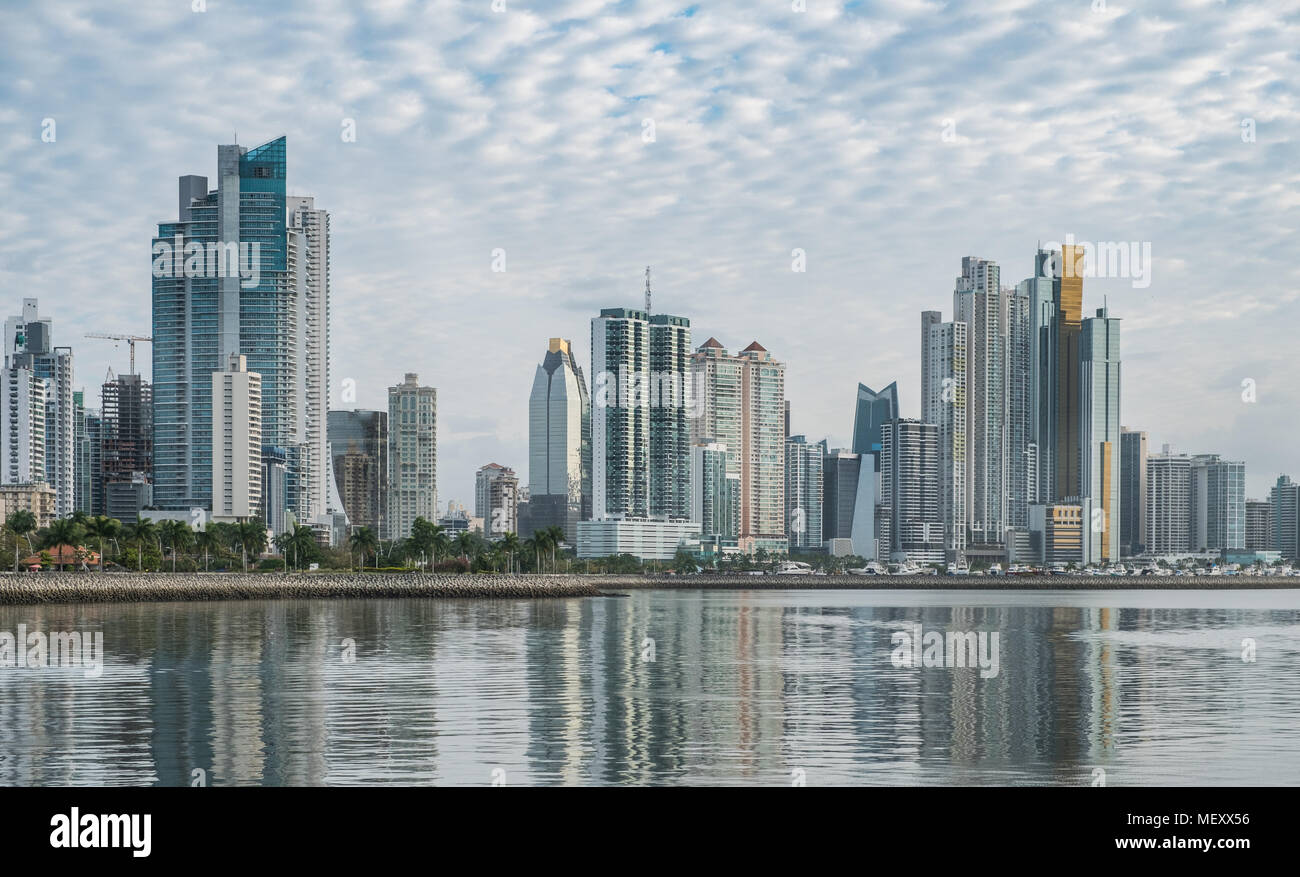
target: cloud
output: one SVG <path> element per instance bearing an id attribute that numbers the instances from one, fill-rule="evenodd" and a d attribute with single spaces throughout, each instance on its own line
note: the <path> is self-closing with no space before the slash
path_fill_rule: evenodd
<path id="1" fill-rule="evenodd" d="M 691 317 L 698 343 L 712 334 L 734 349 L 756 338 L 787 363 L 794 431 L 847 441 L 854 386 L 899 380 L 905 413 L 918 412 L 919 311 L 948 307 L 963 254 L 998 259 L 1006 284 L 1027 276 L 1038 240 L 1151 241 L 1155 267 L 1149 289 L 1109 280 L 1085 283 L 1087 309 L 1105 297 L 1124 322 L 1124 421 L 1182 449 L 1245 458 L 1253 496 L 1279 471 L 1297 471 L 1288 436 L 1300 430 L 1300 392 L 1290 371 L 1300 269 L 1293 250 L 1300 214 L 1297 97 L 1300 3 L 1107 3 L 1104 11 L 1017 0 L 991 4 L 913 2 L 773 4 L 508 0 L 499 14 L 489 2 L 207 2 L 206 13 L 164 0 L 109 6 L 76 1 L 5 4 L 0 30 L 0 309 L 35 295 L 55 321 L 56 341 L 76 346 L 79 378 L 92 392 L 109 364 L 121 370 L 124 351 L 80 339 L 84 331 L 149 329 L 148 244 L 157 222 L 173 218 L 177 176 L 215 173 L 215 144 L 288 136 L 290 188 L 333 212 L 333 378 L 354 377 L 362 407 L 385 405 L 385 388 L 412 370 L 437 387 L 444 425 L 462 424 L 440 448 L 440 499 L 470 499 L 475 469 L 492 458 L 526 473 L 526 398 L 548 336 L 569 337 L 586 358 L 590 317 L 599 307 L 639 303 L 645 264 L 653 264 L 656 308 Z M 1236 372 L 1259 382 L 1258 403 L 1241 403 Z M 790 273 L 790 250 L 806 249 L 808 273 Z M 491 272 L 492 249 L 507 251 L 507 273 Z M 56 119 L 57 142 L 41 141 L 42 119 Z M 340 140 L 342 119 L 356 120 L 356 143 Z M 1242 120 L 1254 120 L 1255 142 L 1244 142 Z"/>

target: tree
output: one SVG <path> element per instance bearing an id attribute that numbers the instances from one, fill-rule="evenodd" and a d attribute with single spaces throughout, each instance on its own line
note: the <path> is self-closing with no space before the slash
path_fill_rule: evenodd
<path id="1" fill-rule="evenodd" d="M 159 522 L 158 531 L 160 543 L 165 543 L 171 551 L 172 569 L 174 574 L 176 570 L 177 552 L 192 545 L 194 533 L 189 524 L 183 521 L 170 519 Z"/>
<path id="2" fill-rule="evenodd" d="M 32 547 L 28 535 L 37 528 L 37 520 L 30 510 L 20 509 L 9 516 L 5 523 L 5 527 L 14 534 L 15 538 L 14 570 L 16 574 L 19 569 L 19 540 L 27 537 L 29 552 Z"/>
<path id="3" fill-rule="evenodd" d="M 438 531 L 434 536 L 432 542 L 432 548 L 434 563 L 433 568 L 436 570 L 438 556 L 451 554 L 452 546 L 452 539 L 443 527 L 439 526 Z"/>
<path id="4" fill-rule="evenodd" d="M 437 536 L 444 531 L 442 527 L 421 516 L 416 518 L 411 526 L 410 542 L 413 548 L 426 558 L 435 558 Z"/>
<path id="5" fill-rule="evenodd" d="M 472 555 L 477 556 L 477 540 L 474 533 L 467 530 L 460 532 L 455 538 L 454 542 L 456 551 L 472 566 L 473 560 Z"/>
<path id="6" fill-rule="evenodd" d="M 236 523 L 233 534 L 241 553 L 243 571 L 248 572 L 248 554 L 259 555 L 267 548 L 267 540 L 265 524 L 257 519 Z"/>
<path id="7" fill-rule="evenodd" d="M 53 521 L 43 534 L 42 543 L 43 548 L 54 548 L 58 556 L 60 569 L 62 569 L 63 552 L 58 552 L 59 546 L 67 546 L 75 551 L 83 535 L 81 526 L 71 518 L 64 518 Z"/>
<path id="8" fill-rule="evenodd" d="M 101 515 L 90 519 L 85 526 L 87 535 L 97 540 L 99 549 L 99 571 L 103 573 L 105 566 L 105 556 L 104 551 L 105 541 L 113 539 L 121 529 L 121 521 Z"/>
<path id="9" fill-rule="evenodd" d="M 552 573 L 556 572 L 556 550 L 559 544 L 563 542 L 565 537 L 563 529 L 557 526 L 552 526 L 547 528 L 543 531 L 545 536 L 545 543 L 550 549 L 551 557 Z"/>
<path id="10" fill-rule="evenodd" d="M 158 530 L 155 523 L 138 515 L 136 521 L 126 524 L 123 529 L 124 537 L 135 542 L 137 547 L 137 559 L 138 571 L 142 570 L 143 547 L 144 541 L 151 541 L 157 536 Z"/>
<path id="11" fill-rule="evenodd" d="M 303 561 L 312 558 L 317 548 L 315 533 L 309 526 L 295 524 L 288 534 L 289 538 L 287 544 L 293 554 L 295 568 L 300 567 Z"/>
<path id="12" fill-rule="evenodd" d="M 361 559 L 361 566 L 364 567 L 366 555 L 373 553 L 377 555 L 378 541 L 374 531 L 368 527 L 358 527 L 349 538 L 349 546 L 352 551 L 358 553 Z"/>
<path id="13" fill-rule="evenodd" d="M 513 574 L 515 572 L 514 563 L 515 554 L 519 550 L 521 543 L 517 535 L 513 532 L 507 532 L 498 540 L 498 546 L 500 550 L 506 553 L 509 559 L 509 572 Z"/>
<path id="14" fill-rule="evenodd" d="M 195 532 L 195 544 L 197 549 L 203 552 L 204 560 L 204 571 L 208 572 L 208 559 L 210 553 L 218 551 L 222 544 L 220 532 L 212 522 L 208 522 L 204 529 Z"/>

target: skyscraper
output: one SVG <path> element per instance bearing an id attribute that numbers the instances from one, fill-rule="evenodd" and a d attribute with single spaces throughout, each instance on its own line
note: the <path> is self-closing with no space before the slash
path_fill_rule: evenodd
<path id="1" fill-rule="evenodd" d="M 1273 533 L 1272 540 L 1272 550 L 1279 551 L 1283 559 L 1294 561 L 1300 558 L 1297 549 L 1297 538 L 1300 533 L 1300 485 L 1293 482 L 1288 475 L 1280 475 L 1270 493 L 1270 513 Z"/>
<path id="2" fill-rule="evenodd" d="M 328 323 L 329 267 L 328 218 L 309 198 L 287 198 L 286 140 L 282 137 L 251 149 L 236 145 L 218 145 L 217 188 L 209 190 L 207 177 L 189 175 L 179 178 L 177 219 L 159 224 L 153 243 L 154 500 L 162 509 L 210 508 L 212 500 L 210 435 L 213 412 L 211 374 L 221 372 L 231 355 L 246 354 L 250 370 L 262 375 L 264 446 L 285 449 L 288 465 L 286 502 L 301 520 L 310 521 L 324 512 L 328 497 L 324 391 L 328 386 Z"/>
<path id="3" fill-rule="evenodd" d="M 1082 495 L 1081 460 L 1080 334 L 1082 327 L 1082 291 L 1084 266 L 1084 249 L 1080 246 L 1064 245 L 1061 252 L 1059 270 L 1053 280 L 1055 326 L 1054 335 L 1054 352 L 1056 356 L 1055 393 L 1053 404 L 1055 449 L 1053 487 L 1056 499 Z"/>
<path id="4" fill-rule="evenodd" d="M 1032 503 L 1047 503 L 1054 497 L 1055 406 L 1057 360 L 1055 349 L 1056 308 L 1053 289 L 1053 253 L 1040 248 L 1034 256 L 1034 275 L 1017 285 L 1018 306 L 1028 305 L 1029 313 L 1028 363 L 1029 417 L 1030 429 L 1028 454 L 1030 463 L 1036 471 L 1036 482 L 1027 486 L 1033 490 Z M 1014 380 L 1022 367 L 1018 362 L 1012 376 Z"/>
<path id="5" fill-rule="evenodd" d="M 576 523 L 591 516 L 592 485 L 591 476 L 591 409 L 585 377 L 573 354 L 570 341 L 551 337 L 546 355 L 536 370 L 529 402 L 529 530 L 542 530 L 556 525 L 565 531 L 567 541 L 576 541 Z"/>
<path id="6" fill-rule="evenodd" d="M 1033 358 L 1035 351 L 1033 327 L 1034 311 L 1029 280 L 1012 289 L 1005 289 L 1003 293 L 1007 306 L 1006 452 L 1007 527 L 1024 532 L 1028 527 L 1028 505 L 1038 502 L 1038 459 L 1036 439 L 1034 378 L 1036 373 Z"/>
<path id="7" fill-rule="evenodd" d="M 48 382 L 36 376 L 32 367 L 7 363 L 0 375 L 5 402 L 0 408 L 0 464 L 3 468 L 0 483 L 7 485 L 22 485 L 47 482 L 46 455 L 46 405 Z"/>
<path id="8" fill-rule="evenodd" d="M 935 424 L 938 429 L 941 515 L 944 522 L 946 549 L 950 559 L 956 560 L 965 550 L 967 533 L 968 489 L 971 462 L 968 435 L 968 326 L 962 321 L 943 322 L 939 311 L 922 312 L 921 401 L 922 421 Z"/>
<path id="9" fill-rule="evenodd" d="M 823 527 L 822 516 L 824 484 L 823 469 L 823 450 L 820 444 L 809 444 L 804 435 L 794 435 L 785 441 L 785 491 L 787 534 L 790 550 L 808 551 L 821 548 Z"/>
<path id="10" fill-rule="evenodd" d="M 882 536 L 889 548 L 888 557 L 892 560 L 906 560 L 918 563 L 942 563 L 945 559 L 944 525 L 941 512 L 939 466 L 939 431 L 936 425 L 910 419 L 898 419 L 885 422 L 882 431 L 881 504 L 886 510 Z"/>
<path id="11" fill-rule="evenodd" d="M 151 484 L 152 467 L 153 419 L 152 388 L 139 374 L 117 375 L 101 386 L 102 414 L 101 467 L 103 483 L 101 489 L 106 497 L 111 485 L 120 482 L 130 485 Z M 125 496 L 152 496 L 152 492 L 133 488 Z"/>
<path id="12" fill-rule="evenodd" d="M 701 541 L 719 553 L 728 548 L 735 550 L 739 531 L 739 477 L 728 473 L 728 454 L 726 446 L 720 443 L 705 441 L 692 446 L 691 482 L 692 502 L 691 521 L 699 524 Z"/>
<path id="13" fill-rule="evenodd" d="M 1246 548 L 1245 462 L 1222 460 L 1218 454 L 1193 455 L 1189 499 L 1190 504 L 1189 551 L 1243 552 Z"/>
<path id="14" fill-rule="evenodd" d="M 649 326 L 645 312 L 632 309 L 607 308 L 591 322 L 592 392 L 592 516 L 596 521 L 615 516 L 643 518 L 649 516 L 650 444 L 650 399 L 647 384 L 650 373 L 650 351 Z"/>
<path id="15" fill-rule="evenodd" d="M 665 517 L 671 520 L 688 520 L 690 515 L 690 484 L 689 475 L 691 434 L 688 393 L 691 337 L 689 319 L 665 314 L 650 314 L 649 321 L 651 380 L 650 436 L 650 467 L 649 502 L 651 515 Z"/>
<path id="16" fill-rule="evenodd" d="M 373 410 L 333 410 L 328 413 L 327 434 L 335 479 L 344 509 L 352 526 L 371 528 L 377 536 L 386 533 L 386 521 L 388 510 L 388 412 Z"/>
<path id="17" fill-rule="evenodd" d="M 1191 459 L 1188 455 L 1171 453 L 1167 444 L 1162 453 L 1149 456 L 1147 464 L 1147 522 L 1146 551 L 1154 555 L 1182 554 L 1189 550 L 1190 538 L 1190 517 Z"/>
<path id="18" fill-rule="evenodd" d="M 406 373 L 403 383 L 389 388 L 388 435 L 388 485 L 389 505 L 384 538 L 393 540 L 410 536 L 412 524 L 418 516 L 430 521 L 437 520 L 437 497 L 436 388 L 419 385 L 418 374 Z"/>
<path id="19" fill-rule="evenodd" d="M 514 470 L 496 463 L 489 463 L 477 471 L 475 490 L 475 516 L 482 519 L 485 533 L 489 538 L 496 539 L 510 533 L 518 533 L 518 520 L 519 482 Z"/>
<path id="20" fill-rule="evenodd" d="M 246 521 L 258 516 L 262 509 L 262 469 L 261 376 L 248 370 L 246 356 L 230 355 L 226 371 L 212 373 L 210 397 L 213 401 L 211 482 L 214 490 L 212 511 L 214 519 L 230 521 Z"/>
<path id="21" fill-rule="evenodd" d="M 1272 551 L 1273 547 L 1272 537 L 1271 504 L 1266 500 L 1248 500 L 1246 504 L 1246 552 Z"/>
<path id="22" fill-rule="evenodd" d="M 75 464 L 77 508 L 89 517 L 105 514 L 102 469 L 102 418 L 99 411 L 85 409 L 84 404 L 84 391 L 75 391 L 74 396 L 74 407 L 77 413 Z"/>
<path id="23" fill-rule="evenodd" d="M 898 391 L 896 382 L 892 382 L 878 393 L 863 383 L 858 383 L 853 432 L 852 452 L 859 454 L 874 454 L 874 470 L 879 472 L 881 468 L 879 457 L 882 445 L 882 429 L 884 424 L 900 417 Z"/>
<path id="24" fill-rule="evenodd" d="M 998 543 L 1003 541 L 1007 522 L 1007 455 L 1006 432 L 1008 301 L 1000 286 L 1000 270 L 997 263 L 976 257 L 962 257 L 962 275 L 957 278 L 953 298 L 954 322 L 966 323 L 968 336 L 968 438 L 971 448 L 967 506 L 969 514 L 967 525 L 972 541 L 979 543 Z"/>
<path id="25" fill-rule="evenodd" d="M 1120 409 L 1121 399 L 1120 320 L 1110 317 L 1105 307 L 1096 310 L 1096 316 L 1082 321 L 1080 337 L 1080 437 L 1083 495 L 1093 499 L 1093 509 L 1101 512 L 1100 519 L 1087 522 L 1090 532 L 1090 563 L 1117 563 L 1120 559 L 1121 508 Z"/>
<path id="26" fill-rule="evenodd" d="M 57 514 L 62 517 L 72 514 L 76 507 L 75 495 L 76 409 L 73 393 L 73 361 L 71 347 L 53 347 L 52 320 L 39 315 L 38 299 L 24 298 L 21 313 L 6 320 L 5 343 L 5 367 L 29 372 L 31 377 L 44 382 L 43 466 L 43 480 L 55 489 Z M 19 423 L 17 430 L 26 429 Z"/>
<path id="27" fill-rule="evenodd" d="M 854 539 L 855 517 L 858 489 L 863 461 L 862 455 L 852 453 L 849 449 L 828 449 L 824 441 L 819 444 L 823 451 L 823 542 Z M 874 545 L 870 546 L 871 554 L 866 555 L 868 548 L 854 545 L 854 551 L 859 555 L 874 557 Z"/>
<path id="28" fill-rule="evenodd" d="M 1122 553 L 1131 556 L 1139 555 L 1144 551 L 1147 528 L 1146 486 L 1147 482 L 1147 432 L 1121 428 L 1120 441 L 1120 540 Z"/>

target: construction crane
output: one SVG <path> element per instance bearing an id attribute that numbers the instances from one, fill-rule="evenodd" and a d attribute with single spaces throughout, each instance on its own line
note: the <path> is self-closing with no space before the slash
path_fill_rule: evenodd
<path id="1" fill-rule="evenodd" d="M 102 333 L 87 333 L 84 337 L 94 339 L 111 340 L 119 342 L 124 340 L 128 343 L 130 350 L 130 374 L 135 375 L 135 346 L 136 342 L 152 342 L 152 336 L 140 336 L 124 334 Z"/>

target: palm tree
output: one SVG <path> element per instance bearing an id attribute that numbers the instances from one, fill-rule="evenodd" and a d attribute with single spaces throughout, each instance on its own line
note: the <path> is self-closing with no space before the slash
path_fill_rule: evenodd
<path id="1" fill-rule="evenodd" d="M 99 550 L 99 571 L 103 573 L 105 565 L 104 547 L 105 541 L 113 539 L 121 529 L 121 521 L 101 515 L 90 519 L 85 526 L 87 535 L 97 539 Z"/>
<path id="2" fill-rule="evenodd" d="M 352 551 L 360 555 L 362 568 L 364 566 L 365 558 L 368 554 L 377 553 L 378 541 L 374 531 L 368 527 L 358 527 L 349 538 L 349 546 Z"/>
<path id="3" fill-rule="evenodd" d="M 249 554 L 259 555 L 264 551 L 267 545 L 266 527 L 260 520 L 254 519 L 236 524 L 234 534 L 241 551 L 241 556 L 244 572 L 248 572 L 248 558 Z"/>
<path id="4" fill-rule="evenodd" d="M 519 549 L 521 544 L 517 535 L 512 532 L 506 532 L 498 541 L 499 548 L 509 556 L 509 572 L 514 574 L 514 560 L 515 554 Z"/>
<path id="5" fill-rule="evenodd" d="M 539 530 L 521 544 L 521 549 L 527 552 L 533 553 L 535 558 L 535 572 L 540 573 L 540 554 L 542 546 L 541 534 Z"/>
<path id="6" fill-rule="evenodd" d="M 63 552 L 58 552 L 59 546 L 67 546 L 75 551 L 82 537 L 82 527 L 71 518 L 64 518 L 53 521 L 43 534 L 42 543 L 43 548 L 54 548 L 58 557 L 60 570 L 65 566 L 62 562 Z"/>
<path id="7" fill-rule="evenodd" d="M 19 571 L 19 541 L 37 528 L 36 518 L 32 512 L 24 509 L 20 509 L 9 516 L 5 523 L 5 527 L 15 535 L 14 573 Z M 29 552 L 31 549 L 30 538 L 28 538 Z"/>
<path id="8" fill-rule="evenodd" d="M 203 552 L 204 558 L 204 571 L 208 572 L 208 563 L 209 553 L 217 551 L 221 545 L 221 540 L 213 524 L 209 522 L 205 528 L 195 533 L 195 543 L 197 548 Z"/>
<path id="9" fill-rule="evenodd" d="M 410 541 L 426 560 L 427 562 L 435 552 L 436 536 L 444 531 L 442 527 L 421 516 L 416 518 L 412 525 Z"/>
<path id="10" fill-rule="evenodd" d="M 433 565 L 432 569 L 436 571 L 437 559 L 440 554 L 445 555 L 449 554 L 452 549 L 452 539 L 442 526 L 438 526 L 438 532 L 432 537 L 431 547 L 433 558 Z"/>
<path id="11" fill-rule="evenodd" d="M 477 544 L 473 533 L 467 530 L 460 532 L 454 539 L 455 549 L 464 560 L 472 566 L 470 559 L 470 555 L 476 552 Z"/>
<path id="12" fill-rule="evenodd" d="M 155 523 L 138 515 L 136 521 L 128 523 L 123 527 L 123 533 L 126 538 L 135 542 L 137 547 L 137 553 L 138 571 L 142 570 L 143 543 L 147 540 L 152 541 L 157 535 L 158 529 Z"/>
<path id="13" fill-rule="evenodd" d="M 545 529 L 546 543 L 550 547 L 552 566 L 552 572 L 556 572 L 556 550 L 558 545 L 564 541 L 565 535 L 563 529 L 557 526 L 552 526 Z"/>
<path id="14" fill-rule="evenodd" d="M 173 574 L 176 570 L 177 552 L 192 545 L 194 533 L 188 523 L 178 520 L 163 520 L 158 527 L 160 542 L 166 542 L 171 551 L 172 567 Z"/>
<path id="15" fill-rule="evenodd" d="M 300 567 L 303 558 L 309 558 L 317 546 L 315 534 L 311 527 L 295 524 L 288 534 L 287 546 L 293 551 L 295 569 Z"/>

